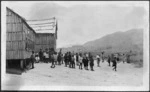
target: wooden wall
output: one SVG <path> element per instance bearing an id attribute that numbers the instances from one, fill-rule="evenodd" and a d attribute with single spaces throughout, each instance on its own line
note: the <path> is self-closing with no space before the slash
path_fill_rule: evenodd
<path id="1" fill-rule="evenodd" d="M 35 33 L 35 32 L 26 22 L 24 18 L 23 18 L 19 15 L 13 11 L 11 9 L 7 8 L 6 27 L 6 35 L 7 33 L 6 42 L 7 40 L 6 47 L 6 59 L 25 59 L 30 57 L 32 51 L 38 52 L 41 49 L 45 50 L 47 48 L 54 48 L 55 51 L 56 49 L 56 40 L 55 33 Z"/>
<path id="2" fill-rule="evenodd" d="M 45 50 L 47 47 L 47 49 L 52 48 L 54 48 L 55 50 L 56 46 L 56 39 L 54 34 L 52 33 L 37 33 L 36 36 L 36 40 L 34 41 L 36 41 L 35 45 L 36 43 L 35 47 L 35 51 L 38 52 L 41 50 L 39 49 Z"/>
<path id="3" fill-rule="evenodd" d="M 6 36 L 7 34 L 6 41 L 7 41 L 6 44 L 6 59 L 25 59 L 30 57 L 32 49 L 33 50 L 34 50 L 35 34 L 35 33 L 28 25 L 23 18 L 8 8 L 7 7 L 6 22 Z"/>

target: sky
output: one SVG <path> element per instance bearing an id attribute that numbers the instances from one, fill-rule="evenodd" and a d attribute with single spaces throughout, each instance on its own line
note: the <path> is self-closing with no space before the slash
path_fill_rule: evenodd
<path id="1" fill-rule="evenodd" d="M 95 1 L 9 1 L 5 2 L 3 2 L 6 6 L 10 8 L 23 17 L 27 20 L 41 19 L 45 19 L 49 18 L 56 17 L 56 18 L 58 22 L 58 31 L 57 48 L 64 47 L 66 47 L 74 45 L 81 45 L 89 41 L 93 40 L 98 39 L 108 34 L 109 34 L 120 31 L 126 31 L 130 29 L 139 28 L 143 28 L 147 25 L 148 21 L 149 11 L 148 13 L 149 3 L 148 1 Z"/>

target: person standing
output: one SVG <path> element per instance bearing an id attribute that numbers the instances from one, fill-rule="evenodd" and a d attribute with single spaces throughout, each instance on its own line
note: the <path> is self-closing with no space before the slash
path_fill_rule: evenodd
<path id="1" fill-rule="evenodd" d="M 130 63 L 130 55 L 128 54 L 126 54 L 126 59 L 127 63 Z"/>
<path id="2" fill-rule="evenodd" d="M 72 53 L 71 62 L 71 68 L 75 68 L 75 64 L 74 59 L 75 61 L 74 56 Z"/>
<path id="3" fill-rule="evenodd" d="M 114 54 L 111 54 L 111 59 L 110 57 L 112 64 L 112 68 L 113 66 L 113 64 Z"/>
<path id="4" fill-rule="evenodd" d="M 43 54 L 43 60 L 45 64 L 46 62 L 46 51 L 44 51 Z"/>
<path id="5" fill-rule="evenodd" d="M 69 65 L 69 52 L 67 52 L 66 57 L 66 64 Z"/>
<path id="6" fill-rule="evenodd" d="M 100 67 L 100 64 L 99 66 L 100 62 L 100 56 L 98 55 L 96 56 L 97 60 L 97 66 Z"/>
<path id="7" fill-rule="evenodd" d="M 82 65 L 83 59 L 81 52 L 78 58 L 79 60 L 79 69 L 83 70 L 82 69 Z"/>
<path id="8" fill-rule="evenodd" d="M 94 65 L 94 61 L 93 57 L 89 52 L 89 58 L 91 71 L 94 71 L 93 67 Z"/>
<path id="9" fill-rule="evenodd" d="M 57 57 L 58 64 L 61 65 L 61 61 L 62 55 L 61 57 L 62 52 L 61 54 L 62 49 L 60 49 L 60 50 Z"/>
<path id="10" fill-rule="evenodd" d="M 46 63 L 48 63 L 49 59 L 49 55 L 47 50 L 46 54 L 45 59 L 46 57 Z"/>
<path id="11" fill-rule="evenodd" d="M 114 66 L 113 70 L 118 71 L 116 70 L 117 66 L 117 59 L 118 58 L 114 57 L 113 62 L 113 68 Z"/>
<path id="12" fill-rule="evenodd" d="M 52 52 L 50 48 L 49 49 L 48 53 L 49 57 L 49 63 L 51 63 L 52 59 L 51 55 L 52 57 Z"/>
<path id="13" fill-rule="evenodd" d="M 69 65 L 69 68 L 71 68 L 71 52 L 69 52 L 68 60 L 69 59 L 68 61 Z"/>
<path id="14" fill-rule="evenodd" d="M 64 57 L 65 67 L 67 67 L 67 53 L 65 53 Z"/>
<path id="15" fill-rule="evenodd" d="M 110 65 L 111 59 L 109 55 L 108 56 L 108 63 L 110 67 Z"/>
<path id="16" fill-rule="evenodd" d="M 52 63 L 51 68 L 55 68 L 55 64 L 54 64 L 56 56 L 55 55 L 56 53 L 52 54 L 51 55 L 51 61 Z"/>
<path id="17" fill-rule="evenodd" d="M 88 68 L 89 58 L 89 54 L 86 54 L 85 61 L 85 69 L 88 70 L 90 70 Z"/>
<path id="18" fill-rule="evenodd" d="M 75 58 L 74 62 L 76 63 L 76 54 L 74 54 L 74 60 Z"/>
<path id="19" fill-rule="evenodd" d="M 76 64 L 79 65 L 79 55 L 80 54 L 76 53 Z"/>
<path id="20" fill-rule="evenodd" d="M 61 54 L 61 61 L 63 65 L 64 59 L 64 54 Z"/>
<path id="21" fill-rule="evenodd" d="M 58 65 L 61 65 L 61 53 L 59 51 L 57 59 L 58 62 Z"/>
<path id="22" fill-rule="evenodd" d="M 116 56 L 117 63 L 118 62 L 120 61 L 120 53 L 117 53 Z"/>
<path id="23" fill-rule="evenodd" d="M 41 48 L 39 53 L 40 61 L 43 61 L 43 53 Z"/>
<path id="24" fill-rule="evenodd" d="M 38 53 L 36 53 L 35 58 L 36 62 L 39 63 L 39 59 L 40 61 Z"/>
<path id="25" fill-rule="evenodd" d="M 31 59 L 32 69 L 34 68 L 35 55 L 33 50 L 32 53 L 32 54 L 30 58 Z"/>
<path id="26" fill-rule="evenodd" d="M 102 63 L 103 61 L 104 63 L 104 52 L 105 51 L 101 52 Z"/>
<path id="27" fill-rule="evenodd" d="M 85 70 L 86 68 L 86 53 L 84 53 L 82 57 L 83 57 L 82 62 Z"/>
<path id="28" fill-rule="evenodd" d="M 57 65 L 57 51 L 56 53 L 55 51 L 54 58 L 55 65 Z"/>

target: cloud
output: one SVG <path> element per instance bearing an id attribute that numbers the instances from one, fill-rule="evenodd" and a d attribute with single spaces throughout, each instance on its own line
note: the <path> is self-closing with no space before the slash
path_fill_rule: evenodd
<path id="1" fill-rule="evenodd" d="M 65 36 L 66 35 L 69 39 L 67 40 L 70 40 L 70 44 L 77 43 L 82 44 L 86 42 L 87 41 L 96 39 L 101 37 L 107 34 L 112 33 L 118 31 L 122 31 L 127 30 L 133 28 L 141 27 L 143 25 L 144 21 L 143 19 L 144 15 L 144 9 L 141 9 L 141 7 L 122 7 L 114 6 L 100 7 L 96 6 L 96 7 L 87 6 L 83 5 L 85 6 L 75 6 L 68 9 L 69 10 L 72 12 L 68 12 L 65 16 L 70 20 L 64 21 L 64 25 L 66 25 L 64 28 L 62 27 L 61 31 L 59 36 L 61 37 L 63 31 L 65 30 L 68 33 L 64 34 L 64 38 Z M 60 40 L 58 38 L 58 42 L 63 42 L 60 38 Z M 67 29 L 66 26 L 68 27 Z"/>
<path id="2" fill-rule="evenodd" d="M 33 4 L 30 10 L 30 15 L 31 13 L 30 19 L 34 19 L 35 18 L 39 19 L 46 18 L 50 18 L 56 16 L 54 17 L 61 15 L 64 11 L 64 7 L 62 7 L 54 3 L 37 3 Z"/>
<path id="3" fill-rule="evenodd" d="M 105 35 L 116 32 L 117 31 L 124 31 L 133 28 L 144 27 L 142 26 L 146 23 L 145 22 L 144 18 L 147 14 L 142 5 L 138 6 L 137 3 L 132 2 L 128 5 L 127 3 L 121 3 L 123 2 L 118 3 L 112 2 L 114 3 L 108 2 L 110 3 L 102 2 L 91 2 L 79 4 L 79 2 L 75 4 L 66 2 L 46 2 L 38 3 L 40 2 L 36 3 L 32 3 L 31 7 L 26 9 L 25 11 L 29 11 L 30 12 L 23 16 L 28 16 L 29 19 L 41 19 L 45 18 L 56 17 L 58 21 L 58 32 L 57 47 L 61 47 L 66 46 L 72 44 L 83 44 L 88 41 L 92 40 L 97 39 Z M 15 6 L 16 8 L 14 9 L 22 8 Z M 17 10 L 18 13 L 23 11 L 22 9 L 22 11 Z M 71 5 L 66 5 L 69 4 Z"/>
<path id="4" fill-rule="evenodd" d="M 139 28 L 143 27 L 146 22 L 145 22 L 144 18 L 146 14 L 146 12 L 144 8 L 145 7 L 133 7 L 131 11 L 127 14 L 122 22 L 125 22 L 123 23 L 122 23 L 125 29 L 126 28 Z"/>

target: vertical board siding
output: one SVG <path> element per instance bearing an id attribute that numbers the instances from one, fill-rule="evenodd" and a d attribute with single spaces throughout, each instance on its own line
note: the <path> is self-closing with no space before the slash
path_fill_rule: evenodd
<path id="1" fill-rule="evenodd" d="M 55 50 L 55 42 L 54 44 L 55 39 L 54 34 L 50 33 L 45 34 L 39 33 L 36 35 L 36 38 L 35 43 L 36 41 L 35 45 L 36 43 L 35 48 L 35 52 L 39 52 L 40 49 L 45 50 L 46 48 L 49 49 L 50 48 L 54 48 Z"/>
<path id="2" fill-rule="evenodd" d="M 23 41 L 7 41 L 7 48 L 8 52 L 10 50 L 24 50 Z"/>
<path id="3" fill-rule="evenodd" d="M 7 32 L 7 35 L 6 40 L 9 41 L 19 41 L 23 40 L 23 35 L 22 37 L 23 32 L 19 31 L 20 32 Z"/>
<path id="4" fill-rule="evenodd" d="M 24 59 L 29 58 L 31 54 L 29 53 L 32 51 L 28 51 L 24 48 L 26 48 L 26 41 L 27 43 L 26 39 L 27 37 L 28 43 L 27 45 L 30 50 L 34 50 L 34 39 L 35 41 L 34 35 L 35 35 L 33 31 L 34 30 L 32 30 L 23 22 L 21 17 L 20 17 L 16 14 L 11 11 L 12 10 L 7 9 L 6 22 L 6 27 L 7 25 L 6 32 L 7 36 L 6 39 L 7 43 L 6 44 L 6 59 Z"/>
<path id="5" fill-rule="evenodd" d="M 32 50 L 37 51 L 39 51 L 41 49 L 45 50 L 47 48 L 56 48 L 56 40 L 54 36 L 54 34 L 44 33 L 46 34 L 36 34 L 28 25 L 23 18 L 22 18 L 16 14 L 12 11 L 8 9 L 7 8 L 7 13 L 6 17 L 7 15 L 6 22 L 7 22 L 6 25 L 7 26 L 6 31 L 7 35 L 6 39 L 7 43 L 6 48 L 6 56 L 7 54 L 6 58 L 9 59 L 25 59 L 30 57 Z"/>

